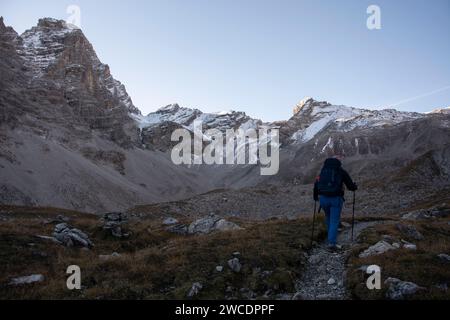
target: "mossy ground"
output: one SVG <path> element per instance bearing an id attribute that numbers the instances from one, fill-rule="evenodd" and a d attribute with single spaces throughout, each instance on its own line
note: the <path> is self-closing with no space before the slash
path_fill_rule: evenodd
<path id="1" fill-rule="evenodd" d="M 131 236 L 125 239 L 112 238 L 103 232 L 98 216 L 49 208 L 31 208 L 1 207 L 0 212 L 4 219 L 0 223 L 0 298 L 5 299 L 184 299 L 194 281 L 202 283 L 204 287 L 196 298 L 213 299 L 225 298 L 227 287 L 233 288 L 227 293 L 230 297 L 241 298 L 239 290 L 244 287 L 251 290 L 260 298 L 269 288 L 272 294 L 294 292 L 294 282 L 301 274 L 305 258 L 303 254 L 310 246 L 311 219 L 256 221 L 233 220 L 245 229 L 199 236 L 183 236 L 167 232 L 161 224 L 161 219 L 130 219 L 128 226 Z M 65 247 L 47 240 L 38 239 L 35 235 L 51 235 L 56 222 L 52 221 L 59 213 L 70 218 L 69 224 L 87 233 L 94 244 L 92 250 Z M 66 286 L 66 268 L 70 265 L 77 265 L 81 267 L 82 290 L 68 290 Z M 45 275 L 45 282 L 15 287 L 7 285 L 11 278 L 37 273 Z M 232 272 L 226 262 L 232 258 L 234 252 L 239 252 L 242 269 L 239 273 Z M 121 256 L 113 259 L 101 260 L 98 255 L 106 255 L 117 251 Z M 319 226 L 315 236 L 323 238 L 323 229 Z M 225 267 L 222 272 L 215 271 L 218 265 Z"/>

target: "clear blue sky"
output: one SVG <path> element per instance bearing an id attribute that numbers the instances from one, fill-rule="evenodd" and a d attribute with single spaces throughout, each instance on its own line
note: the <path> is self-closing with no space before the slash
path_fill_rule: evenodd
<path id="1" fill-rule="evenodd" d="M 450 105 L 450 0 L 369 0 L 340 1 L 334 0 L 279 0 L 230 0 L 90 1 L 62 0 L 46 1 L 0 0 L 0 15 L 20 33 L 36 24 L 40 17 L 67 18 L 66 7 L 71 4 L 80 5 L 82 29 L 94 46 L 102 62 L 109 64 L 114 77 L 124 83 L 135 104 L 145 114 L 169 103 L 177 102 L 184 106 L 199 108 L 204 111 L 216 111 L 233 109 L 246 111 L 250 115 L 267 121 L 285 119 L 291 116 L 293 106 L 305 96 L 311 96 L 319 100 L 359 107 L 380 108 L 410 99 L 395 107 L 400 110 L 425 111 Z M 367 7 L 371 4 L 380 5 L 382 29 L 369 31 L 366 27 Z"/>

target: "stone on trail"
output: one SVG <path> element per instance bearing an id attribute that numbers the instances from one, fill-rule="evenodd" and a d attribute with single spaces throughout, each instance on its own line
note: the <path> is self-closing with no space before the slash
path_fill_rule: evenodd
<path id="1" fill-rule="evenodd" d="M 417 291 L 425 289 L 412 282 L 403 281 L 399 279 L 390 277 L 383 283 L 389 287 L 386 293 L 386 298 L 393 300 L 401 300 L 416 293 Z"/>
<path id="2" fill-rule="evenodd" d="M 377 255 L 382 254 L 390 250 L 394 250 L 396 249 L 394 246 L 383 240 L 382 240 L 377 243 L 371 246 L 359 255 L 360 258 L 365 258 L 373 255 Z"/>

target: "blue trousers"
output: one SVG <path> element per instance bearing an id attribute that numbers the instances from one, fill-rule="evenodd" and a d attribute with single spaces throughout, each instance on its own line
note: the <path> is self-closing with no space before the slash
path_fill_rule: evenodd
<path id="1" fill-rule="evenodd" d="M 340 219 L 343 203 L 342 197 L 329 197 L 320 195 L 320 204 L 325 213 L 326 221 L 326 225 L 328 233 L 328 245 L 336 245 L 337 241 L 338 227 L 339 227 Z"/>

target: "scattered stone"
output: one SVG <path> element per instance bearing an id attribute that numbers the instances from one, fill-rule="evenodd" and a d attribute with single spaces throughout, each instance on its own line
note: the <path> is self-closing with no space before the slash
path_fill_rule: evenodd
<path id="1" fill-rule="evenodd" d="M 423 240 L 423 235 L 412 225 L 399 224 L 401 223 L 397 224 L 396 223 L 396 228 L 403 234 L 407 237 L 416 240 Z"/>
<path id="2" fill-rule="evenodd" d="M 69 222 L 70 220 L 70 218 L 63 215 L 59 215 L 55 218 L 59 221 L 62 222 Z"/>
<path id="3" fill-rule="evenodd" d="M 291 294 L 283 293 L 282 294 L 278 294 L 276 297 L 276 300 L 292 300 L 292 296 L 293 297 Z"/>
<path id="4" fill-rule="evenodd" d="M 167 218 L 163 220 L 163 225 L 171 225 L 178 224 L 178 220 L 174 218 L 170 217 Z"/>
<path id="5" fill-rule="evenodd" d="M 44 276 L 41 274 L 32 274 L 32 275 L 15 278 L 11 279 L 10 283 L 8 284 L 13 285 L 18 285 L 29 284 L 33 283 L 40 282 L 44 281 Z"/>
<path id="6" fill-rule="evenodd" d="M 91 248 L 93 245 L 88 236 L 84 233 L 78 229 L 72 228 L 66 223 L 61 223 L 56 225 L 53 233 L 53 237 L 58 241 L 65 246 L 70 247 L 77 246 L 82 247 Z"/>
<path id="7" fill-rule="evenodd" d="M 424 220 L 434 218 L 440 218 L 447 217 L 450 213 L 450 209 L 446 204 L 442 204 L 442 206 L 437 206 L 427 209 L 422 209 L 410 212 L 402 216 L 402 219 L 407 220 Z"/>
<path id="8" fill-rule="evenodd" d="M 308 260 L 309 263 L 314 264 L 319 264 L 321 262 L 322 258 L 322 256 L 318 255 L 311 255 Z"/>
<path id="9" fill-rule="evenodd" d="M 450 262 L 450 255 L 443 253 L 439 254 L 436 256 L 443 261 L 446 262 Z"/>
<path id="10" fill-rule="evenodd" d="M 418 291 L 425 288 L 420 287 L 416 284 L 412 282 L 403 281 L 399 279 L 390 277 L 383 283 L 389 287 L 386 293 L 386 298 L 394 300 L 401 300 L 409 296 L 414 294 Z"/>
<path id="11" fill-rule="evenodd" d="M 206 234 L 210 233 L 214 231 L 225 231 L 242 229 L 234 223 L 221 218 L 211 213 L 209 216 L 199 219 L 191 223 L 188 228 L 188 234 Z"/>
<path id="12" fill-rule="evenodd" d="M 192 286 L 187 295 L 187 297 L 191 298 L 197 295 L 203 287 L 202 283 L 196 282 L 192 284 Z"/>
<path id="13" fill-rule="evenodd" d="M 351 224 L 348 223 L 343 221 L 344 222 L 341 222 L 342 227 L 347 228 L 351 227 Z"/>
<path id="14" fill-rule="evenodd" d="M 236 257 L 240 256 L 241 255 L 240 252 L 237 251 L 232 254 L 232 255 Z"/>
<path id="15" fill-rule="evenodd" d="M 443 291 L 447 292 L 448 291 L 448 287 L 447 283 L 442 283 L 435 285 L 436 288 Z"/>
<path id="16" fill-rule="evenodd" d="M 183 224 L 175 224 L 177 225 L 173 225 L 167 228 L 166 231 L 173 233 L 182 235 L 186 235 L 188 232 L 188 226 L 187 226 Z"/>
<path id="17" fill-rule="evenodd" d="M 242 288 L 239 290 L 242 297 L 243 298 L 248 300 L 253 299 L 257 296 L 256 295 L 251 289 L 247 288 Z"/>
<path id="18" fill-rule="evenodd" d="M 103 223 L 103 230 L 106 230 L 111 233 L 111 235 L 118 238 L 127 237 L 130 235 L 128 234 L 123 232 L 122 228 L 123 226 L 127 221 L 128 220 L 126 214 L 121 212 L 113 212 L 104 214 L 102 219 Z"/>
<path id="19" fill-rule="evenodd" d="M 99 259 L 102 260 L 110 260 L 115 258 L 120 257 L 120 254 L 116 252 L 111 253 L 113 254 L 107 255 L 99 255 Z"/>
<path id="20" fill-rule="evenodd" d="M 377 255 L 382 254 L 390 250 L 395 250 L 396 248 L 387 242 L 383 240 L 382 240 L 370 247 L 363 252 L 358 256 L 361 258 L 365 258 L 373 255 Z"/>
<path id="21" fill-rule="evenodd" d="M 405 220 L 413 220 L 411 221 L 417 220 L 421 220 L 430 219 L 431 217 L 428 211 L 424 210 L 417 210 L 408 213 L 402 216 L 402 219 Z"/>
<path id="22" fill-rule="evenodd" d="M 392 244 L 393 247 L 397 249 L 399 249 L 401 246 L 401 244 L 397 242 L 396 242 Z"/>
<path id="23" fill-rule="evenodd" d="M 397 241 L 390 235 L 385 235 L 387 234 L 383 235 L 382 236 L 382 240 L 383 240 L 387 242 L 391 243 L 395 241 Z"/>
<path id="24" fill-rule="evenodd" d="M 238 258 L 235 258 L 228 260 L 228 265 L 233 272 L 239 273 L 242 267 L 240 262 Z"/>
<path id="25" fill-rule="evenodd" d="M 404 245 L 403 243 L 403 248 L 410 250 L 417 250 L 417 246 L 415 244 L 409 243 L 405 243 Z"/>
<path id="26" fill-rule="evenodd" d="M 334 278 L 330 278 L 327 283 L 329 284 L 327 285 L 334 285 L 336 282 Z"/>
<path id="27" fill-rule="evenodd" d="M 216 271 L 218 272 L 222 272 L 223 270 L 223 266 L 216 266 Z"/>

